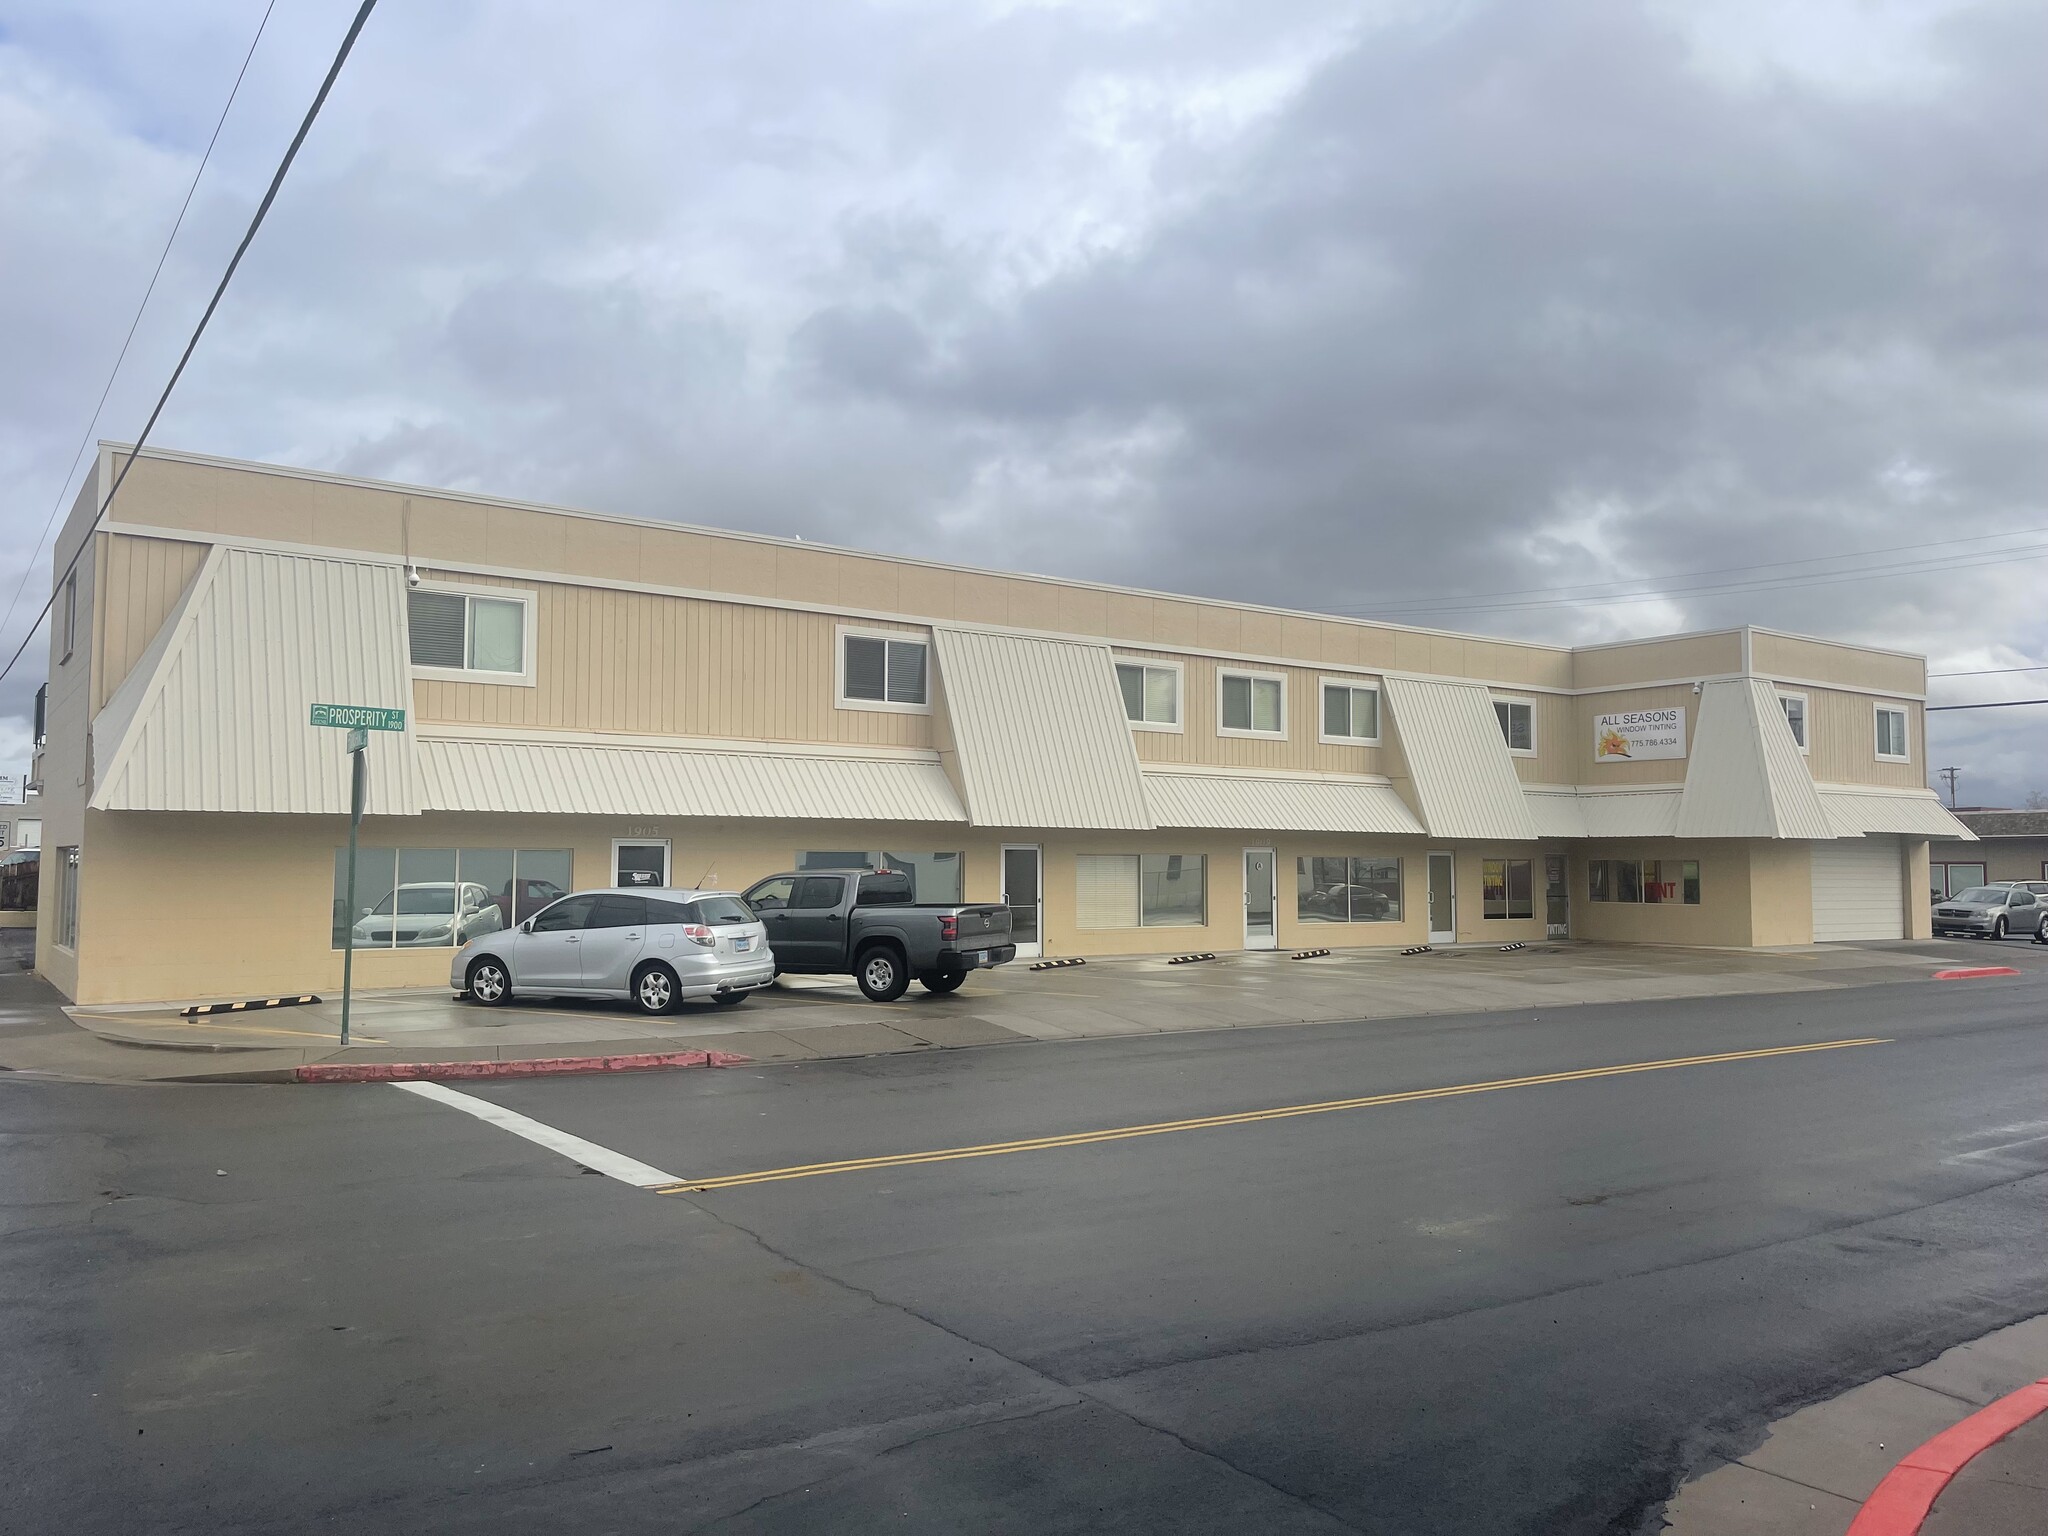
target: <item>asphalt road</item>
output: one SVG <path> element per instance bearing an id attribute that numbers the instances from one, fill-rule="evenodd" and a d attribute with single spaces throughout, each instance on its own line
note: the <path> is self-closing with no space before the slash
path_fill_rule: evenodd
<path id="1" fill-rule="evenodd" d="M 1231 1123 L 665 1194 L 633 1188 L 453 1109 L 386 1086 L 114 1088 L 0 1077 L 0 1425 L 12 1488 L 0 1508 L 4 1531 L 1161 1532 L 1637 1532 L 1690 1467 L 1747 1448 L 1770 1418 L 2048 1306 L 2048 979 L 2026 979 L 1053 1044 L 760 1068 L 487 1086 L 476 1095 L 696 1183 L 847 1159 L 903 1156 L 1232 1116 Z M 1272 1118 L 1254 1111 L 1871 1037 L 1886 1042 L 1533 1083 Z"/>

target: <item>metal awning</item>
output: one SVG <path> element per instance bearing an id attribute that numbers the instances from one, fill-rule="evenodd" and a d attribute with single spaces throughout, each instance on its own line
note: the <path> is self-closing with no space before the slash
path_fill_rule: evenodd
<path id="1" fill-rule="evenodd" d="M 1541 834 L 1506 746 L 1488 689 L 1479 685 L 1387 677 L 1385 687 L 1393 728 L 1409 770 L 1429 835 L 1437 837 L 1535 842 Z"/>
<path id="2" fill-rule="evenodd" d="M 697 748 L 444 734 L 429 727 L 419 742 L 422 810 L 659 817 L 698 817 L 929 823 L 966 821 L 966 813 L 934 754 L 860 755 L 773 748 L 729 751 L 722 746 Z"/>
<path id="3" fill-rule="evenodd" d="M 939 625 L 932 630 L 942 689 L 944 724 L 950 731 L 968 812 L 975 826 L 1038 829 L 1148 829 L 1152 822 L 1108 643 L 1052 639 Z"/>
<path id="4" fill-rule="evenodd" d="M 1847 837 L 1874 834 L 1893 834 L 1934 839 L 1974 841 L 1978 836 L 1945 808 L 1932 790 L 1919 791 L 1822 784 L 1816 786 L 1822 803 L 1839 836 Z"/>
<path id="5" fill-rule="evenodd" d="M 93 758 L 100 765 L 89 804 L 95 809 L 347 814 L 350 788 L 342 732 L 310 725 L 313 703 L 381 706 L 409 711 L 404 732 L 371 732 L 369 814 L 416 814 L 405 583 L 400 565 L 215 546 L 147 651 L 92 723 Z"/>
<path id="6" fill-rule="evenodd" d="M 1864 835 L 1840 829 L 1824 807 L 1770 681 L 1752 678 L 1705 682 L 1702 690 L 1698 718 L 1675 830 L 1682 836 L 1826 840 Z"/>
<path id="7" fill-rule="evenodd" d="M 1626 790 L 1545 788 L 1529 790 L 1528 799 L 1541 835 L 1546 838 L 1622 838 L 1675 836 L 1682 792 L 1677 786 L 1632 788 Z"/>
<path id="8" fill-rule="evenodd" d="M 1161 828 L 1243 829 L 1248 831 L 1423 835 L 1423 826 L 1389 783 L 1339 778 L 1229 775 L 1147 770 L 1142 778 L 1154 822 Z"/>

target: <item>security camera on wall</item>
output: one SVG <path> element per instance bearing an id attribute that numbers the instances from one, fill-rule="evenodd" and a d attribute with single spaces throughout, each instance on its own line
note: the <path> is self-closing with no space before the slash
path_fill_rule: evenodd
<path id="1" fill-rule="evenodd" d="M 416 588 L 420 585 L 421 579 L 419 571 L 415 564 L 408 563 L 406 571 L 406 578 L 409 587 Z"/>

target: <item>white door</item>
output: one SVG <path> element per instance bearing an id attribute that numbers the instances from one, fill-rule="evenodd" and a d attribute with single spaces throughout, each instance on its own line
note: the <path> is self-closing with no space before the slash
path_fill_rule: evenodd
<path id="1" fill-rule="evenodd" d="M 1902 852 L 1898 839 L 1886 835 L 1813 843 L 1811 859 L 1814 941 L 1819 942 L 1878 939 L 1900 939 L 1905 937 Z"/>
<path id="2" fill-rule="evenodd" d="M 1042 851 L 1037 845 L 1007 845 L 1002 848 L 1002 902 L 1010 911 L 1012 937 L 1019 958 L 1036 958 L 1042 953 Z"/>
<path id="3" fill-rule="evenodd" d="M 1245 928 L 1244 947 L 1248 950 L 1268 950 L 1276 947 L 1275 896 L 1275 877 L 1276 855 L 1273 849 L 1248 849 L 1244 851 Z"/>
<path id="4" fill-rule="evenodd" d="M 1454 858 L 1449 852 L 1430 852 L 1427 857 L 1428 889 L 1429 941 L 1433 943 L 1454 943 L 1456 939 L 1454 876 Z"/>

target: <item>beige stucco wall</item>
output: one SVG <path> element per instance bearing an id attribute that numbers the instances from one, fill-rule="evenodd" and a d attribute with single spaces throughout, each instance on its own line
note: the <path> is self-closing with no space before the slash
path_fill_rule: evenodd
<path id="1" fill-rule="evenodd" d="M 1925 662 L 1921 657 L 1865 648 L 1816 638 L 1778 634 L 1761 630 L 1752 632 L 1751 667 L 1759 675 L 1834 684 L 1844 688 L 1879 694 L 1925 695 L 1926 689 Z"/>
<path id="2" fill-rule="evenodd" d="M 1584 690 L 1730 675 L 1742 671 L 1741 631 L 1728 631 L 1585 648 L 1574 653 L 1572 686 Z"/>
<path id="3" fill-rule="evenodd" d="M 1803 945 L 1813 943 L 1812 913 L 1811 844 L 1797 841 L 1767 842 L 1750 843 L 1751 877 L 1751 943 L 1760 947 Z"/>
<path id="4" fill-rule="evenodd" d="M 1973 842 L 1947 841 L 1930 844 L 1929 856 L 1932 861 L 1982 863 L 1986 865 L 1986 878 L 1992 880 L 2048 880 L 2048 837 L 1992 837 Z"/>
<path id="5" fill-rule="evenodd" d="M 1932 936 L 1932 904 L 1929 898 L 1929 844 L 1923 840 L 1904 839 L 1904 883 L 1903 900 L 1906 917 L 1906 936 L 1910 939 L 1924 939 Z"/>
<path id="6" fill-rule="evenodd" d="M 105 551 L 104 542 L 78 560 L 76 629 L 70 658 L 65 660 L 59 633 L 64 614 L 61 590 L 53 603 L 45 721 L 46 741 L 39 763 L 43 859 L 38 902 L 53 920 L 37 925 L 35 968 L 68 996 L 76 990 L 78 956 L 54 943 L 56 913 L 63 879 L 59 849 L 81 845 L 89 766 L 88 732 L 94 709 L 90 659 L 94 656 L 99 590 Z M 53 548 L 50 567 L 53 590 L 96 517 L 99 482 L 97 472 L 88 474 Z M 79 878 L 78 920 L 82 936 L 90 919 L 95 869 L 89 857 L 82 857 Z"/>

